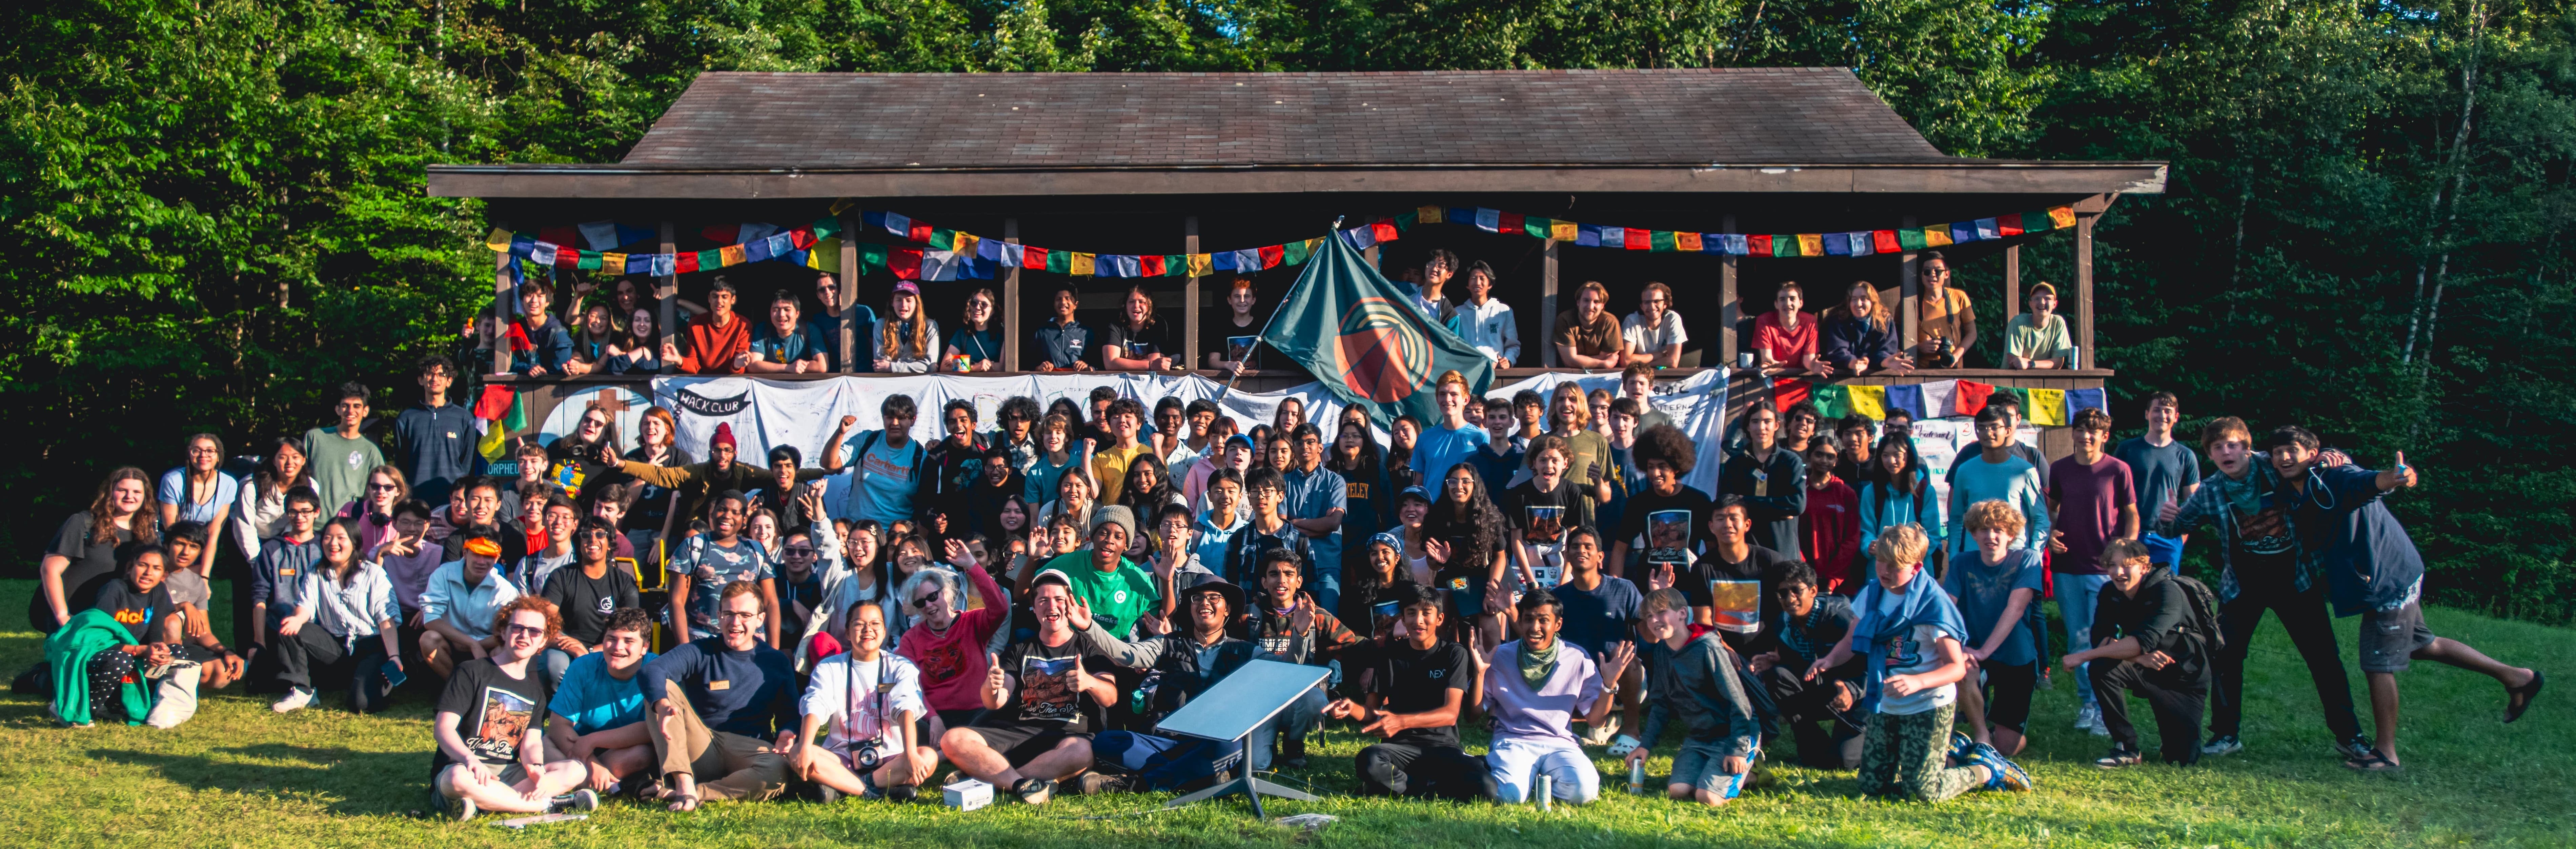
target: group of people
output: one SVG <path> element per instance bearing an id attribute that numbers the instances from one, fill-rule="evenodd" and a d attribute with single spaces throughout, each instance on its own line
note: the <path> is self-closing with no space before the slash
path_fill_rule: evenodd
<path id="1" fill-rule="evenodd" d="M 2413 483 L 2412 469 L 2368 472 L 2294 427 L 2255 441 L 2243 422 L 2221 417 L 2202 431 L 2214 475 L 2172 438 L 2177 400 L 2149 399 L 2146 436 L 2107 450 L 2110 416 L 2089 409 L 2075 419 L 2077 453 L 2051 464 L 2014 438 L 2018 410 L 2000 396 L 1976 420 L 1981 450 L 1954 463 L 1940 500 L 1902 418 L 1823 423 L 1811 407 L 1753 403 L 1709 493 L 1688 485 L 1700 448 L 1655 408 L 1653 367 L 1630 363 L 1616 395 L 1561 382 L 1551 393 L 1480 399 L 1456 372 L 1436 378 L 1437 421 L 1397 418 L 1382 449 L 1365 409 L 1343 408 L 1324 426 L 1293 398 L 1248 430 L 1208 402 L 1142 404 L 1104 387 L 1079 404 L 1008 398 L 989 431 L 962 400 L 938 410 L 940 441 L 915 440 L 913 400 L 885 397 L 874 431 L 845 416 L 811 467 L 796 446 L 771 446 L 755 466 L 723 425 L 690 455 L 668 410 L 645 410 L 630 448 L 607 409 L 586 409 L 573 434 L 514 446 L 515 469 L 478 468 L 471 417 L 449 400 L 454 364 L 431 356 L 418 369 L 421 403 L 395 416 L 382 444 L 365 386 L 343 386 L 332 424 L 275 444 L 238 478 L 217 435 L 191 437 L 184 465 L 161 476 L 118 468 L 48 547 L 30 623 L 48 635 L 46 662 L 20 683 L 51 690 L 60 720 L 178 726 L 205 687 L 274 691 L 283 714 L 345 687 L 350 710 L 376 710 L 413 675 L 438 680 L 434 796 L 455 815 L 582 808 L 619 792 L 681 809 L 790 791 L 893 800 L 971 776 L 1032 804 L 1060 792 L 1197 787 L 1235 770 L 1306 767 L 1306 737 L 1329 720 L 1378 738 L 1353 763 L 1364 793 L 1512 801 L 1538 791 L 1580 804 L 1600 792 L 1589 745 L 1638 769 L 1657 750 L 1672 755 L 1668 795 L 1717 806 L 1758 781 L 1764 752 L 1783 739 L 1803 764 L 1856 771 L 1869 794 L 1922 799 L 2032 787 L 2019 765 L 2033 694 L 2058 666 L 2074 675 L 2085 702 L 2077 723 L 2113 738 L 2104 768 L 2142 760 L 2126 696 L 2147 698 L 2167 762 L 2236 751 L 2245 642 L 2265 609 L 2280 613 L 2316 676 L 2339 751 L 2355 769 L 2396 769 L 2396 672 L 2418 657 L 2488 672 L 2508 688 L 2507 722 L 2521 716 L 2543 679 L 2425 630 L 2417 603 L 2422 565 L 2380 496 Z M 1155 723 L 1256 658 L 1327 668 L 1320 683 L 1240 746 L 1154 734 Z M 2378 737 L 2360 737 L 2323 606 L 2358 616 Z M 214 634 L 206 608 L 225 531 L 241 554 L 232 640 Z M 2219 588 L 2177 574 L 2182 539 L 2215 525 Z M 2067 651 L 2051 663 L 2043 599 L 2058 600 Z M 1487 753 L 1469 754 L 1458 728 L 1482 720 L 1493 731 Z"/>
<path id="2" fill-rule="evenodd" d="M 1750 355 L 1750 366 L 1770 375 L 1850 376 L 1868 373 L 1969 367 L 1969 355 L 1979 337 L 1977 318 L 1970 296 L 1952 283 L 1950 263 L 1940 251 L 1923 251 L 1914 259 L 1920 290 L 1916 308 L 1915 342 L 1907 345 L 1900 310 L 1883 302 L 1883 292 L 1866 280 L 1850 283 L 1840 304 L 1815 313 L 1806 312 L 1806 286 L 1796 281 L 1783 281 L 1774 295 L 1773 310 L 1756 316 L 1740 328 Z M 2065 317 L 2056 314 L 2057 296 L 2054 286 L 2041 281 L 2027 292 L 2028 312 L 2012 316 L 2005 326 L 2003 353 L 1996 366 L 2011 369 L 2073 369 L 2081 366 Z M 1821 304 L 1829 293 L 1818 293 Z"/>

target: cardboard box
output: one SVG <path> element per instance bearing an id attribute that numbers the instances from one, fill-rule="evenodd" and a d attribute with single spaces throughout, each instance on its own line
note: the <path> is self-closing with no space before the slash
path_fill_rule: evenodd
<path id="1" fill-rule="evenodd" d="M 944 804 L 948 807 L 962 811 L 976 810 L 990 805 L 993 800 L 993 786 L 975 778 L 943 786 Z"/>

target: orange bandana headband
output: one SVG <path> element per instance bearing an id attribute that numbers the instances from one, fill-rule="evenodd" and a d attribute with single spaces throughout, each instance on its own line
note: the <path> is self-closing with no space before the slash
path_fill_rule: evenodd
<path id="1" fill-rule="evenodd" d="M 502 548 L 499 543 L 490 539 L 477 537 L 467 540 L 464 545 L 465 549 L 470 553 L 487 557 L 499 557 L 502 553 Z"/>

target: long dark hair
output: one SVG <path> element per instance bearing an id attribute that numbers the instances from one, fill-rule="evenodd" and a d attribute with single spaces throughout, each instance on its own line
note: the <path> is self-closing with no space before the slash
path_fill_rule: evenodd
<path id="1" fill-rule="evenodd" d="M 1381 477 L 1381 465 L 1373 436 L 1367 427 L 1354 422 L 1345 421 L 1337 428 L 1333 441 L 1328 449 L 1325 467 L 1343 475 L 1345 479 L 1374 485 Z M 1354 428 L 1358 430 L 1360 441 L 1356 456 L 1344 457 L 1339 446 L 1340 432 Z"/>
<path id="2" fill-rule="evenodd" d="M 277 467 L 278 451 L 283 450 L 292 450 L 305 460 L 298 470 L 299 475 L 311 477 L 311 459 L 300 440 L 292 437 L 283 437 L 276 440 L 253 474 L 255 493 L 262 497 L 271 492 L 281 492 L 297 485 L 300 481 L 279 479 L 280 472 Z"/>
<path id="3" fill-rule="evenodd" d="M 1162 505 L 1171 503 L 1176 492 L 1168 466 L 1149 452 L 1138 455 L 1129 465 L 1118 503 L 1131 509 L 1137 516 L 1150 516 L 1158 512 Z M 1132 485 L 1135 471 L 1140 465 L 1154 472 L 1156 483 L 1150 492 L 1140 492 Z"/>
<path id="4" fill-rule="evenodd" d="M 1469 467 L 1470 496 L 1466 504 L 1459 504 L 1448 492 L 1448 470 L 1439 475 L 1440 487 L 1423 524 L 1426 538 L 1460 538 L 1463 544 L 1455 544 L 1448 564 L 1451 569 L 1463 568 L 1460 564 L 1470 564 L 1481 570 L 1499 549 L 1504 519 L 1487 492 L 1484 480 Z"/>
<path id="5" fill-rule="evenodd" d="M 1901 490 L 1906 496 L 1919 502 L 1922 498 L 1925 481 L 1921 473 L 1920 457 L 1915 451 L 1910 439 L 1892 435 L 1877 446 L 1872 464 L 1875 472 L 1876 505 L 1882 516 L 1891 492 Z M 1905 468 L 1901 475 L 1890 472 L 1887 467 L 1897 452 L 1903 452 Z"/>

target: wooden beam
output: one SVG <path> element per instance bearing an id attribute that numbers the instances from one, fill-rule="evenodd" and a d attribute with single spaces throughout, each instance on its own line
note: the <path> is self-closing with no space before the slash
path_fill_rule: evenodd
<path id="1" fill-rule="evenodd" d="M 859 359 L 853 355 L 856 344 L 856 331 L 850 319 L 855 315 L 856 279 L 859 273 L 855 238 L 861 222 L 858 214 L 854 210 L 841 214 L 842 237 L 836 281 L 839 285 L 838 298 L 841 304 L 841 320 L 839 326 L 839 370 L 843 373 L 856 373 L 855 364 Z"/>
<path id="2" fill-rule="evenodd" d="M 1005 371 L 1016 371 L 1022 367 L 1019 355 L 1019 348 L 1023 333 L 1021 302 L 1021 266 L 1007 265 L 1002 271 L 1003 294 L 1001 307 L 1004 311 L 1004 339 L 1002 343 L 1002 354 L 1004 361 L 999 368 Z M 1003 225 L 1005 243 L 1020 245 L 1017 218 L 1006 218 Z"/>
<path id="3" fill-rule="evenodd" d="M 1909 250 L 1900 253 L 1900 303 L 1898 307 L 1902 321 L 1902 347 L 1907 352 L 1912 353 L 1919 342 L 1918 313 L 1919 283 L 1917 276 L 1917 252 Z M 1901 227 L 1912 228 L 1917 226 L 1916 218 L 1910 214 L 1901 218 Z"/>
<path id="4" fill-rule="evenodd" d="M 673 274 L 661 276 L 656 284 L 656 292 L 662 341 L 666 346 L 677 346 L 676 307 L 677 293 L 676 289 L 677 273 L 675 265 Z M 667 219 L 659 223 L 660 248 L 662 252 L 676 254 L 675 224 Z M 661 371 L 666 374 L 678 372 L 678 364 L 666 358 L 662 361 Z M 845 284 L 845 297 L 848 290 Z"/>
<path id="5" fill-rule="evenodd" d="M 1202 309 L 1200 280 L 1194 261 L 1185 285 L 1184 336 L 1184 358 L 1180 360 L 1182 369 L 1195 369 L 1200 366 L 1201 332 L 1200 314 Z M 1190 258 L 1199 252 L 1199 218 L 1191 214 L 1184 219 L 1184 262 L 1191 262 Z"/>
<path id="6" fill-rule="evenodd" d="M 1739 361 L 1739 354 L 1747 340 L 1738 339 L 1737 328 L 1743 311 L 1738 288 L 1738 257 L 1730 253 L 1721 253 L 1719 273 L 1721 304 L 1720 356 L 1722 361 L 1713 365 L 1735 368 Z M 1735 215 L 1729 214 L 1722 217 L 1721 232 L 1731 234 L 1737 231 Z"/>
<path id="7" fill-rule="evenodd" d="M 1540 332 L 1538 342 L 1542 350 L 1539 361 L 1546 367 L 1552 368 L 1557 366 L 1553 341 L 1555 336 L 1555 318 L 1558 310 L 1559 272 L 1559 247 L 1561 243 L 1551 238 L 1545 242 L 1543 251 L 1540 316 Z"/>
<path id="8" fill-rule="evenodd" d="M 1373 244 L 1363 251 L 1364 259 L 1372 269 L 1380 269 L 1380 248 Z"/>
<path id="9" fill-rule="evenodd" d="M 503 340 L 510 317 L 511 290 L 512 286 L 510 264 L 513 255 L 505 251 L 497 254 L 492 317 L 488 331 L 489 347 L 492 353 L 491 374 L 508 374 L 512 372 L 509 347 Z"/>
<path id="10" fill-rule="evenodd" d="M 2007 324 L 2010 319 L 2020 314 L 2020 244 L 2006 246 L 2003 256 L 2004 262 L 2004 291 L 2003 295 L 2004 313 L 2001 320 Z"/>
<path id="11" fill-rule="evenodd" d="M 2076 342 L 2078 349 L 2075 359 L 2077 367 L 2089 367 L 2098 362 L 2094 349 L 2092 233 L 2097 214 L 2078 214 L 2075 237 Z"/>

